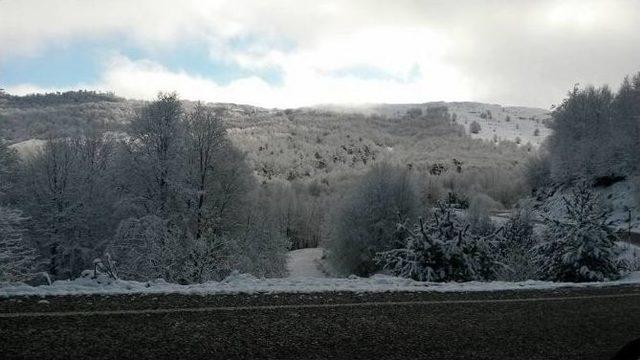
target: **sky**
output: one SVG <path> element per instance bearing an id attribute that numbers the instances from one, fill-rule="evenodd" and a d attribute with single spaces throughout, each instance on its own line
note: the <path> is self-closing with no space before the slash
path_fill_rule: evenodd
<path id="1" fill-rule="evenodd" d="M 84 89 L 113 92 L 126 98 L 151 99 L 160 91 L 176 91 L 182 98 L 215 102 L 230 102 L 269 107 L 292 107 L 332 103 L 418 103 L 430 101 L 474 101 L 546 108 L 559 103 L 575 84 L 609 85 L 615 89 L 625 75 L 640 72 L 640 1 L 551 0 L 527 1 L 314 0 L 136 0 L 0 0 L 0 87 L 13 94 Z"/>

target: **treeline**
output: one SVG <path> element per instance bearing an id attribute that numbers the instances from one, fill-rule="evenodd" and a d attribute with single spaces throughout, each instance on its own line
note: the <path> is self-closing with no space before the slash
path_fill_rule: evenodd
<path id="1" fill-rule="evenodd" d="M 615 279 L 634 267 L 621 256 L 623 248 L 610 224 L 606 201 L 599 196 L 597 188 L 630 178 L 636 178 L 636 192 L 640 195 L 640 184 L 637 180 L 640 169 L 640 73 L 632 78 L 626 78 L 616 94 L 607 87 L 574 89 L 552 113 L 552 134 L 539 153 L 523 167 L 469 169 L 459 162 L 433 164 L 423 173 L 388 164 L 376 166 L 361 177 L 341 200 L 331 221 L 334 226 L 328 240 L 328 258 L 338 273 L 367 276 L 380 271 L 424 281 L 511 280 L 537 279 L 559 281 L 599 281 Z M 490 211 L 501 207 L 512 208 L 510 219 L 503 224 L 498 224 L 490 218 Z M 541 231 L 533 232 L 534 217 L 544 224 Z M 549 194 L 559 199 L 558 204 L 547 203 Z M 538 196 L 527 200 L 530 191 Z"/>
<path id="2" fill-rule="evenodd" d="M 14 107 L 23 108 L 42 107 L 60 105 L 78 104 L 98 102 L 120 102 L 125 99 L 117 97 L 112 93 L 108 93 L 84 90 L 49 93 L 39 93 L 20 96 L 11 95 L 5 92 L 0 89 L 0 106 L 5 107 Z"/>
<path id="3" fill-rule="evenodd" d="M 80 136 L 86 132 L 90 132 L 97 128 L 101 131 L 122 132 L 126 131 L 126 124 L 142 105 L 136 102 L 117 102 L 99 101 L 74 104 L 72 103 L 56 104 L 44 106 L 0 107 L 0 120 L 5 139 L 9 139 L 11 143 L 32 139 L 43 139 L 74 136 Z"/>
<path id="4" fill-rule="evenodd" d="M 34 122 L 53 128 L 44 147 L 31 156 L 19 160 L 3 142 L 6 163 L 12 164 L 4 179 L 12 185 L 1 199 L 3 208 L 12 210 L 11 234 L 36 252 L 41 268 L 57 278 L 72 278 L 96 264 L 114 264 L 121 277 L 139 279 L 161 277 L 171 281 L 194 282 L 219 279 L 234 270 L 253 273 L 258 276 L 273 276 L 284 273 L 284 251 L 307 247 L 325 246 L 335 238 L 335 229 L 350 226 L 335 215 L 346 199 L 351 198 L 362 174 L 377 163 L 398 164 L 396 173 L 410 176 L 416 193 L 412 212 L 421 212 L 444 200 L 464 209 L 477 203 L 476 197 L 487 199 L 491 208 L 509 207 L 527 192 L 520 166 L 527 152 L 511 143 L 494 144 L 468 138 L 442 106 L 425 112 L 411 111 L 397 118 L 353 114 L 343 115 L 312 110 L 291 110 L 280 113 L 256 112 L 248 115 L 235 109 L 179 101 L 175 95 L 162 95 L 157 101 L 121 112 L 111 124 L 118 124 L 117 131 L 83 113 L 74 113 L 68 118 L 83 125 L 61 126 L 56 115 L 69 105 L 25 110 L 25 118 L 13 116 L 14 121 L 29 121 L 26 113 L 41 112 Z M 105 106 L 113 114 L 114 104 L 88 103 L 75 108 L 82 109 Z M 493 157 L 495 166 L 488 166 L 487 156 Z M 8 129 L 21 128 L 10 122 Z"/>
<path id="5" fill-rule="evenodd" d="M 2 210 L 0 217 L 3 237 L 2 262 L 13 258 L 14 271 L 3 271 L 3 278 L 18 277 L 27 270 L 22 267 L 30 264 L 56 278 L 75 278 L 84 270 L 97 266 L 114 267 L 121 277 L 142 280 L 157 278 L 186 283 L 220 279 L 235 270 L 261 276 L 277 276 L 285 273 L 285 255 L 290 245 L 286 235 L 280 231 L 276 219 L 272 216 L 264 189 L 258 185 L 244 159 L 244 155 L 231 144 L 221 123 L 221 117 L 214 109 L 200 105 L 187 112 L 175 94 L 161 94 L 156 101 L 147 104 L 129 120 L 125 136 L 115 137 L 97 130 L 63 138 L 52 138 L 33 156 L 20 161 L 3 141 L 1 150 Z M 23 261 L 24 256 L 34 257 L 39 261 Z"/>
<path id="6" fill-rule="evenodd" d="M 604 185 L 640 174 L 640 73 L 632 77 L 625 78 L 618 91 L 614 93 L 608 86 L 598 87 L 589 86 L 583 89 L 575 88 L 569 93 L 567 98 L 552 112 L 553 121 L 551 125 L 553 132 L 548 139 L 546 152 L 531 174 L 534 183 L 541 185 L 550 182 L 557 184 L 566 185 L 586 180 L 597 185 Z"/>
<path id="7" fill-rule="evenodd" d="M 524 202 L 512 210 L 509 218 L 503 223 L 496 222 L 490 215 L 493 199 L 478 193 L 465 210 L 450 201 L 439 201 L 434 207 L 424 208 L 421 204 L 416 175 L 404 169 L 388 165 L 378 165 L 366 173 L 336 210 L 331 222 L 334 226 L 328 246 L 328 260 L 338 274 L 368 276 L 381 271 L 421 281 L 447 282 L 452 281 L 493 280 L 516 281 L 532 279 L 578 282 L 615 280 L 633 267 L 622 255 L 624 248 L 619 245 L 614 231 L 606 223 L 607 213 L 601 198 L 585 183 L 581 183 L 565 197 L 561 217 L 557 214 L 542 214 L 543 232 L 534 232 L 534 215 L 531 204 Z"/>

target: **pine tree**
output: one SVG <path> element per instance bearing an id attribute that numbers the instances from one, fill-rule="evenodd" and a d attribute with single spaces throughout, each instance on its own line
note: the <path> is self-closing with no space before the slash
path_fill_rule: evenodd
<path id="1" fill-rule="evenodd" d="M 619 278 L 624 265 L 617 261 L 616 235 L 606 222 L 607 214 L 604 210 L 596 193 L 583 183 L 573 189 L 571 195 L 563 198 L 565 210 L 565 218 L 554 218 L 549 215 L 544 218 L 547 229 L 544 242 L 535 248 L 536 258 L 539 268 L 539 273 L 542 278 L 554 281 L 585 282 L 590 281 L 604 281 Z"/>
<path id="2" fill-rule="evenodd" d="M 499 266 L 494 256 L 495 234 L 484 237 L 472 234 L 469 230 L 469 225 L 457 218 L 451 208 L 441 203 L 429 222 L 425 223 L 422 219 L 411 230 L 403 224 L 399 225 L 407 235 L 405 247 L 378 253 L 376 260 L 385 269 L 398 276 L 411 278 L 420 281 L 455 281 L 488 280 L 495 278 L 496 271 Z"/>

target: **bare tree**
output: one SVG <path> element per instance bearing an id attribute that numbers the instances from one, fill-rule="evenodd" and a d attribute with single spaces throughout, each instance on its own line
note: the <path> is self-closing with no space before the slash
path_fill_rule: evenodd
<path id="1" fill-rule="evenodd" d="M 227 144 L 226 133 L 221 121 L 220 115 L 213 109 L 198 103 L 193 111 L 187 115 L 185 129 L 186 155 L 188 174 L 187 182 L 191 186 L 195 196 L 195 200 L 193 205 L 196 219 L 195 234 L 196 239 L 201 238 L 204 229 L 205 205 L 208 195 L 208 187 L 214 175 L 216 162 L 216 154 Z"/>
<path id="2" fill-rule="evenodd" d="M 0 281 L 10 281 L 23 280 L 29 277 L 33 273 L 36 268 L 36 261 L 37 255 L 36 250 L 27 243 L 23 237 L 22 223 L 26 220 L 18 210 L 0 207 Z"/>
<path id="3" fill-rule="evenodd" d="M 172 211 L 171 206 L 177 204 L 178 190 L 182 187 L 183 126 L 182 121 L 183 109 L 176 93 L 160 93 L 156 101 L 148 104 L 134 117 L 128 130 L 130 137 L 126 142 L 126 149 L 129 154 L 127 167 L 129 191 L 136 196 L 141 196 L 144 201 L 145 212 L 165 217 Z"/>

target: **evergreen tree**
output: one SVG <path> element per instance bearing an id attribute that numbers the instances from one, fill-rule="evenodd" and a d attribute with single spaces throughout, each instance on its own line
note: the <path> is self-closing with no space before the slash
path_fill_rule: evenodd
<path id="1" fill-rule="evenodd" d="M 547 214 L 545 218 L 546 231 L 544 242 L 537 246 L 535 250 L 540 276 L 544 279 L 555 281 L 583 282 L 594 281 L 605 281 L 619 278 L 623 269 L 623 264 L 619 263 L 617 257 L 616 236 L 613 230 L 606 223 L 607 213 L 603 208 L 596 193 L 589 189 L 584 182 L 573 188 L 571 195 L 563 198 L 565 211 L 565 216 L 559 219 Z"/>
<path id="2" fill-rule="evenodd" d="M 422 219 L 411 229 L 402 224 L 400 226 L 407 235 L 404 247 L 378 253 L 376 260 L 385 269 L 398 276 L 406 277 L 421 281 L 455 281 L 488 280 L 494 279 L 499 265 L 496 260 L 494 251 L 496 238 L 494 234 L 485 237 L 472 234 L 469 230 L 469 225 L 459 219 L 453 212 L 451 208 L 441 203 L 429 222 L 425 223 Z"/>

